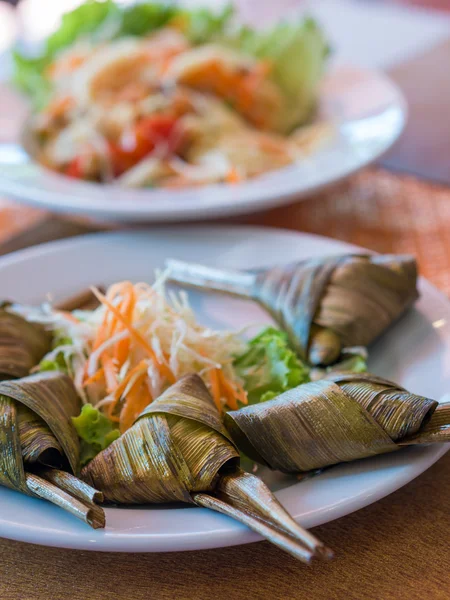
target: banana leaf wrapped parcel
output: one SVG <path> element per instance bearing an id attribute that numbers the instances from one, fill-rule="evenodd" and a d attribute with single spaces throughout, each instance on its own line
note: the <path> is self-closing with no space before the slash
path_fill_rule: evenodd
<path id="1" fill-rule="evenodd" d="M 401 315 L 418 297 L 416 286 L 417 272 L 415 258 L 405 255 L 339 255 L 323 258 L 314 258 L 295 263 L 252 272 L 231 271 L 190 264 L 175 260 L 168 261 L 169 279 L 175 282 L 204 290 L 221 292 L 257 301 L 268 311 L 279 326 L 287 332 L 292 346 L 301 358 L 313 365 L 330 365 L 338 360 L 344 347 L 367 346 Z"/>
<path id="2" fill-rule="evenodd" d="M 413 394 L 392 382 L 368 373 L 338 373 L 326 379 L 305 384 L 284 393 L 272 400 L 226 413 L 224 423 L 238 448 L 254 460 L 273 469 L 288 473 L 302 473 L 332 465 L 394 451 L 405 445 L 450 441 L 450 403 L 440 404 L 433 400 Z"/>
<path id="3" fill-rule="evenodd" d="M 18 379 L 0 382 L 0 485 L 23 493 L 50 501 L 54 503 L 95 528 L 104 527 L 105 522 L 104 511 L 95 503 L 103 501 L 102 494 L 91 488 L 75 476 L 79 470 L 79 441 L 70 419 L 80 412 L 81 402 L 70 378 L 66 375 L 56 372 L 45 372 Z"/>
<path id="4" fill-rule="evenodd" d="M 19 378 L 28 375 L 30 371 L 50 349 L 51 343 L 51 335 L 42 325 L 30 322 L 18 315 L 2 307 L 0 310 L 0 379 L 6 379 Z"/>
<path id="5" fill-rule="evenodd" d="M 183 501 L 212 509 L 239 520 L 294 556 L 308 562 L 314 556 L 328 558 L 331 554 L 318 540 L 295 523 L 260 479 L 239 469 L 239 454 L 222 424 L 219 413 L 202 379 L 197 375 L 186 375 L 150 404 L 137 419 L 134 425 L 84 467 L 82 477 L 85 482 L 103 492 L 106 500 L 119 504 L 139 504 Z"/>

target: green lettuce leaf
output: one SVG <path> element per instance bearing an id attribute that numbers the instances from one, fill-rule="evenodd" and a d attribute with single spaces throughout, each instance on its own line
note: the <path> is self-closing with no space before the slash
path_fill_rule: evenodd
<path id="1" fill-rule="evenodd" d="M 270 30 L 259 32 L 247 27 L 241 28 L 233 39 L 228 40 L 235 48 L 255 57 L 269 60 L 272 65 L 271 77 L 283 92 L 286 100 L 286 106 L 280 118 L 279 129 L 287 132 L 306 121 L 311 115 L 316 103 L 318 90 L 318 83 L 323 74 L 326 60 L 330 50 L 322 31 L 313 19 L 308 18 L 295 22 L 282 22 Z"/>
<path id="2" fill-rule="evenodd" d="M 143 36 L 157 29 L 165 26 L 170 20 L 174 18 L 179 11 L 174 5 L 161 3 L 144 3 L 130 6 L 121 12 L 121 24 L 116 34 L 116 37 L 131 36 Z"/>
<path id="3" fill-rule="evenodd" d="M 120 14 L 118 6 L 112 0 L 107 0 L 103 2 L 98 2 L 94 0 L 89 0 L 73 10 L 64 14 L 62 17 L 60 27 L 47 39 L 45 56 L 50 60 L 60 51 L 66 48 L 82 37 L 91 37 L 93 33 L 98 35 L 100 26 L 108 20 L 120 21 Z M 110 31 L 114 31 L 113 26 Z"/>
<path id="4" fill-rule="evenodd" d="M 55 331 L 53 335 L 52 346 L 54 350 L 60 346 L 67 345 L 73 345 L 73 341 L 71 337 L 67 336 L 64 332 L 65 331 Z"/>
<path id="5" fill-rule="evenodd" d="M 328 367 L 328 372 L 337 372 L 343 371 L 357 373 L 362 373 L 368 370 L 366 359 L 364 356 L 357 354 L 347 356 L 343 356 L 343 358 L 336 366 L 332 367 Z"/>
<path id="6" fill-rule="evenodd" d="M 62 16 L 60 27 L 51 35 L 47 38 L 42 53 L 36 57 L 30 57 L 16 49 L 13 53 L 13 61 L 14 65 L 13 80 L 14 84 L 30 98 L 35 108 L 41 108 L 48 100 L 51 90 L 50 84 L 45 75 L 45 70 L 59 52 L 63 50 L 80 38 L 95 35 L 101 25 L 109 18 L 120 18 L 119 10 L 116 4 L 110 0 L 99 2 L 92 0 L 88 1 Z"/>
<path id="7" fill-rule="evenodd" d="M 286 391 L 309 381 L 309 369 L 295 354 L 289 347 L 287 335 L 282 331 L 269 327 L 263 331 L 249 342 L 248 350 L 236 359 L 234 364 L 237 372 L 244 382 L 244 387 L 247 391 L 250 404 L 268 400 Z"/>
<path id="8" fill-rule="evenodd" d="M 180 11 L 179 17 L 185 20 L 186 25 L 182 29 L 187 38 L 194 44 L 201 44 L 210 42 L 215 39 L 219 39 L 226 31 L 234 12 L 231 4 L 227 4 L 221 12 L 212 12 L 205 8 L 201 8 L 197 9 Z"/>
<path id="9" fill-rule="evenodd" d="M 51 87 L 48 81 L 43 75 L 44 70 L 48 63 L 48 59 L 44 56 L 36 58 L 24 56 L 19 51 L 14 50 L 12 54 L 14 66 L 12 81 L 17 88 L 32 99 L 33 105 L 38 109 L 43 107 L 47 101 L 51 91 Z"/>
<path id="10" fill-rule="evenodd" d="M 68 374 L 69 370 L 66 360 L 62 352 L 59 352 L 52 361 L 44 358 L 39 364 L 39 371 L 59 371 Z"/>
<path id="11" fill-rule="evenodd" d="M 83 39 L 95 43 L 128 36 L 143 36 L 174 21 L 194 44 L 208 42 L 215 36 L 223 33 L 232 13 L 231 7 L 226 7 L 221 13 L 215 13 L 205 9 L 186 10 L 169 3 L 159 2 L 145 2 L 123 8 L 111 0 L 100 2 L 96 0 L 88 0 L 75 9 L 63 15 L 60 26 L 47 40 L 40 56 L 30 57 L 16 49 L 13 53 L 14 68 L 13 81 L 18 88 L 28 95 L 37 109 L 41 108 L 47 102 L 51 87 L 45 73 L 46 69 L 59 53 L 77 41 Z"/>
<path id="12" fill-rule="evenodd" d="M 311 370 L 310 375 L 312 380 L 324 379 L 328 376 L 345 372 L 358 373 L 367 372 L 368 369 L 367 364 L 367 354 L 363 348 L 359 351 L 356 349 L 345 349 L 341 356 L 340 360 L 336 363 L 325 368 L 317 367 Z"/>
<path id="13" fill-rule="evenodd" d="M 106 448 L 115 440 L 120 436 L 119 430 L 115 428 L 113 424 L 109 419 L 90 404 L 83 405 L 80 415 L 76 417 L 71 418 L 81 442 L 81 461 L 82 467 L 99 453 Z"/>
<path id="14" fill-rule="evenodd" d="M 43 358 L 39 364 L 38 369 L 40 371 L 59 371 L 70 375 L 71 370 L 66 357 L 63 352 L 59 352 L 53 359 Z M 63 333 L 65 332 L 56 331 L 53 336 L 52 349 L 57 349 L 59 346 L 72 345 L 74 341 Z"/>
<path id="15" fill-rule="evenodd" d="M 166 26 L 173 22 L 186 36 L 194 44 L 205 43 L 224 33 L 226 27 L 233 13 L 232 5 L 228 5 L 220 12 L 213 12 L 205 8 L 201 8 L 188 10 L 180 8 L 173 4 L 148 2 L 130 6 L 121 13 L 121 25 L 114 37 L 133 36 L 144 36 L 159 28 Z"/>

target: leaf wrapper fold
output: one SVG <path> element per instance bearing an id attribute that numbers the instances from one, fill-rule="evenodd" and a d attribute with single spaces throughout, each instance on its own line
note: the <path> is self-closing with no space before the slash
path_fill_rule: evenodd
<path id="1" fill-rule="evenodd" d="M 370 374 L 337 373 L 328 379 L 305 384 L 282 394 L 273 400 L 226 413 L 225 424 L 237 446 L 251 458 L 274 469 L 289 473 L 301 473 L 328 466 L 397 450 L 401 445 L 423 443 L 431 441 L 450 441 L 450 410 L 447 404 L 439 405 L 436 401 L 410 393 L 394 383 Z"/>
<path id="2" fill-rule="evenodd" d="M 82 471 L 83 479 L 103 492 L 107 500 L 119 503 L 155 503 L 181 501 L 192 503 L 191 491 L 211 491 L 214 487 L 220 470 L 228 464 L 232 467 L 238 463 L 239 455 L 222 424 L 218 413 L 202 380 L 196 376 L 186 376 L 170 388 L 146 408 L 132 427 L 92 460 Z"/>
<path id="3" fill-rule="evenodd" d="M 79 468 L 79 442 L 70 418 L 79 413 L 81 403 L 72 382 L 68 376 L 57 372 L 45 372 L 14 380 L 0 382 L 0 485 L 51 501 L 94 527 L 104 526 L 104 515 L 102 509 L 94 504 L 103 498 L 95 490 L 91 490 L 73 475 L 57 470 L 63 467 L 71 470 L 76 474 Z"/>
<path id="4" fill-rule="evenodd" d="M 170 280 L 189 286 L 253 299 L 262 305 L 271 315 L 280 327 L 287 332 L 291 343 L 301 358 L 315 365 L 329 365 L 338 360 L 343 348 L 354 346 L 366 346 L 376 338 L 418 298 L 416 286 L 417 274 L 415 258 L 405 255 L 342 255 L 307 260 L 294 264 L 244 273 L 193 265 L 177 261 L 168 261 Z"/>
<path id="5" fill-rule="evenodd" d="M 243 522 L 280 547 L 307 563 L 313 556 L 330 557 L 318 540 L 295 523 L 264 484 L 254 476 L 239 470 L 239 454 L 223 425 L 216 407 L 199 375 L 186 375 L 148 406 L 129 430 L 94 458 L 82 471 L 82 478 L 90 485 L 103 492 L 107 500 L 121 504 L 176 502 L 180 501 L 197 504 L 226 514 Z"/>
<path id="6" fill-rule="evenodd" d="M 0 308 L 0 379 L 17 378 L 26 376 L 30 371 L 42 358 L 50 350 L 51 344 L 51 335 L 40 324 L 34 323 L 30 323 L 20 316 L 8 311 L 4 308 Z"/>

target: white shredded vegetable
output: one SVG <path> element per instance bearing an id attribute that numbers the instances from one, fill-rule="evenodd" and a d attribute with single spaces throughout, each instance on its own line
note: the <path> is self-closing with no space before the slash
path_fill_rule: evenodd
<path id="1" fill-rule="evenodd" d="M 143 283 L 132 284 L 128 282 L 117 283 L 110 287 L 105 296 L 106 300 L 95 311 L 75 311 L 69 314 L 55 310 L 48 303 L 38 308 L 24 307 L 12 307 L 28 319 L 46 324 L 63 341 L 43 358 L 47 361 L 55 361 L 59 355 L 63 356 L 75 385 L 83 400 L 107 411 L 113 405 L 120 414 L 121 406 L 133 389 L 145 384 L 150 401 L 157 397 L 172 383 L 187 374 L 198 373 L 211 390 L 211 371 L 217 368 L 232 388 L 241 383 L 234 370 L 233 364 L 234 358 L 245 350 L 246 344 L 238 333 L 215 330 L 199 324 L 189 304 L 187 293 L 183 292 L 176 293 L 166 289 L 167 273 L 158 273 L 153 286 Z M 113 368 L 112 383 L 106 372 L 108 365 L 105 361 L 105 355 Z M 225 384 L 219 401 L 224 404 L 228 401 Z"/>

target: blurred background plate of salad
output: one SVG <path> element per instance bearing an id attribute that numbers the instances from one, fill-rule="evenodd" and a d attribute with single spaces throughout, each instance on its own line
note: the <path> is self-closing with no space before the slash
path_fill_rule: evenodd
<path id="1" fill-rule="evenodd" d="M 18 145 L 0 147 L 0 190 L 15 198 L 57 210 L 121 221 L 194 219 L 243 213 L 287 202 L 344 177 L 381 155 L 397 139 L 405 120 L 404 99 L 392 83 L 377 73 L 329 64 L 331 48 L 323 28 L 305 10 L 307 4 L 289 1 L 283 3 L 284 22 L 277 20 L 281 7 L 270 4 L 256 24 L 252 2 L 237 3 L 237 8 L 225 3 L 137 3 L 105 1 L 67 2 L 38 18 L 39 4 L 34 0 L 25 0 L 18 6 L 23 42 L 13 51 L 13 83 L 31 100 L 31 114 L 20 134 L 26 153 Z"/>
<path id="2" fill-rule="evenodd" d="M 260 31 L 238 22 L 238 15 L 231 5 L 187 8 L 167 3 L 118 4 L 112 1 L 87 1 L 64 15 L 55 31 L 44 40 L 36 54 L 19 48 L 13 52 L 13 82 L 32 102 L 32 115 L 28 124 L 30 153 L 43 165 L 71 178 L 136 188 L 147 187 L 181 188 L 218 182 L 236 183 L 301 160 L 324 133 L 313 125 L 319 93 L 318 85 L 322 77 L 330 49 L 319 26 L 309 17 L 298 16 L 291 22 L 281 22 Z M 298 127 L 313 126 L 308 135 Z"/>

